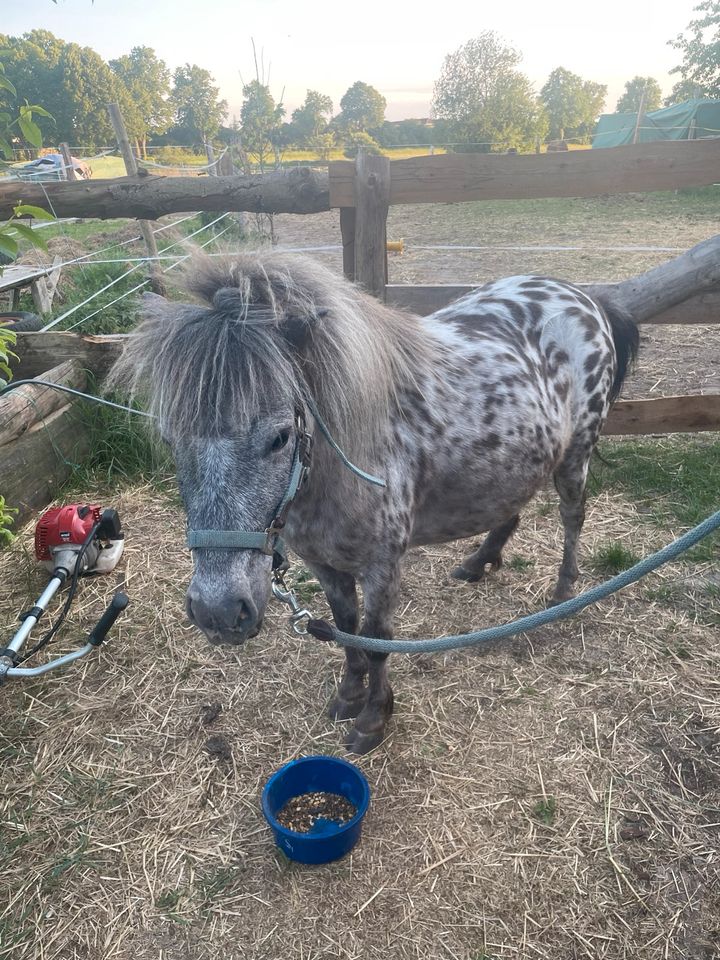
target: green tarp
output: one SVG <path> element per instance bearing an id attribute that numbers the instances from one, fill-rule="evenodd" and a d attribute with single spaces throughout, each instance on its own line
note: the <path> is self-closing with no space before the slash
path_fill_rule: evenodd
<path id="1" fill-rule="evenodd" d="M 677 105 L 645 114 L 641 119 L 637 143 L 644 143 L 662 140 L 681 140 L 720 136 L 720 100 L 708 99 L 693 99 Z M 591 147 L 613 147 L 632 143 L 638 115 L 634 113 L 604 114 L 599 119 Z"/>

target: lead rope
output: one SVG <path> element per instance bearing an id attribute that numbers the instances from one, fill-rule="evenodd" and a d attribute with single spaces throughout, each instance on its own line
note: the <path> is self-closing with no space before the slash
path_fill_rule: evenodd
<path id="1" fill-rule="evenodd" d="M 720 528 L 720 511 L 717 511 L 698 525 L 656 552 L 640 560 L 637 564 L 606 581 L 566 601 L 507 623 L 464 634 L 428 639 L 407 639 L 391 640 L 344 633 L 325 620 L 309 619 L 303 632 L 329 643 L 334 642 L 343 647 L 355 647 L 369 652 L 384 653 L 436 653 L 498 641 L 571 617 L 590 605 L 641 579 L 658 568 L 674 559 Z M 303 610 L 295 613 L 293 627 L 308 612 Z M 297 602 L 290 590 L 291 598 L 275 595 L 286 603 Z"/>

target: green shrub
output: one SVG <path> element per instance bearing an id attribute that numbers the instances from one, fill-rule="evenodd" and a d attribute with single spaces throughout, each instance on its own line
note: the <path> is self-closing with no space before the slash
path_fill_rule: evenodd
<path id="1" fill-rule="evenodd" d="M 0 388 L 6 385 L 7 380 L 11 378 L 12 374 L 9 364 L 10 359 L 17 359 L 17 356 L 10 348 L 16 344 L 16 336 L 14 332 L 0 325 Z"/>
<path id="2" fill-rule="evenodd" d="M 207 163 L 207 158 L 205 154 L 196 153 L 186 148 L 175 146 L 166 146 L 150 153 L 147 159 L 153 162 L 161 164 L 170 165 L 176 164 L 181 165 L 203 165 Z"/>
<path id="3" fill-rule="evenodd" d="M 356 158 L 360 150 L 373 155 L 382 155 L 382 150 L 379 143 L 368 133 L 361 131 L 357 131 L 349 134 L 345 139 L 344 156 L 351 159 Z"/>
<path id="4" fill-rule="evenodd" d="M 0 547 L 7 545 L 15 538 L 10 529 L 18 510 L 7 506 L 4 497 L 0 494 Z"/>

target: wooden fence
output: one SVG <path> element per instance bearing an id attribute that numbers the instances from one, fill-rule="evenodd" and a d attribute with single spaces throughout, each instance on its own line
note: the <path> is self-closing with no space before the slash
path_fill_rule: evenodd
<path id="1" fill-rule="evenodd" d="M 720 138 L 539 155 L 438 155 L 391 161 L 384 157 L 359 156 L 357 162 L 337 161 L 329 164 L 330 207 L 339 207 L 343 249 L 343 268 L 346 276 L 387 302 L 423 314 L 431 313 L 473 288 L 466 285 L 388 285 L 386 220 L 390 204 L 451 203 L 482 200 L 586 197 L 627 192 L 644 192 L 710 185 L 720 180 Z M 616 402 L 606 426 L 606 434 L 659 434 L 720 429 L 720 395 L 696 395 Z M 720 320 L 720 288 L 704 289 L 698 280 L 698 289 L 679 303 L 655 311 L 645 306 L 635 314 L 639 322 L 659 324 L 717 324 Z"/>
<path id="2" fill-rule="evenodd" d="M 46 184 L 41 198 L 25 194 L 38 185 L 0 183 L 0 216 L 9 216 L 16 202 L 51 202 L 60 216 L 151 217 L 170 212 L 245 210 L 304 213 L 340 208 L 344 273 L 387 301 L 422 314 L 431 313 L 472 288 L 460 285 L 387 285 L 386 222 L 390 204 L 551 197 L 580 197 L 707 185 L 720 179 L 720 141 L 714 140 L 654 144 L 536 156 L 455 155 L 417 157 L 393 162 L 383 157 L 360 156 L 356 162 L 332 162 L 327 176 L 307 170 L 257 177 L 164 178 L 133 176 L 111 181 Z M 51 497 L 54 490 L 86 452 L 87 445 L 71 403 L 38 385 L 9 395 L 0 405 L 0 489 L 20 510 L 19 521 Z M 615 293 L 641 323 L 717 324 L 720 318 L 720 236 L 645 276 L 613 285 L 589 285 L 589 292 Z M 35 377 L 46 373 L 50 379 L 81 385 L 87 370 L 101 377 L 122 346 L 123 336 L 96 337 L 54 332 L 19 334 L 17 377 Z M 657 434 L 720 429 L 720 394 L 620 401 L 614 406 L 604 432 L 611 434 Z"/>

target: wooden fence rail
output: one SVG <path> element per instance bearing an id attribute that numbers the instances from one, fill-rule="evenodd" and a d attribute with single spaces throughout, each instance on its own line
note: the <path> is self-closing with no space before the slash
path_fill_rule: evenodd
<path id="1" fill-rule="evenodd" d="M 720 430 L 720 395 L 682 396 L 620 401 L 614 404 L 604 432 L 607 435 L 665 434 L 669 433 Z M 18 334 L 18 352 L 23 359 L 13 372 L 17 378 L 36 377 L 60 362 L 74 361 L 73 366 L 61 368 L 75 371 L 78 367 L 91 371 L 97 378 L 102 378 L 120 354 L 127 335 L 90 336 L 66 332 L 24 333 Z M 10 401 L 11 393 L 7 400 L 0 401 L 0 414 L 2 406 Z M 3 421 L 0 415 L 0 428 Z"/>
<path id="2" fill-rule="evenodd" d="M 662 142 L 603 149 L 534 155 L 458 154 L 414 157 L 390 162 L 389 204 L 466 202 L 475 200 L 524 199 L 559 197 L 590 197 L 605 194 L 667 190 L 711 184 L 720 178 L 720 139 Z M 331 207 L 355 207 L 355 163 L 351 161 L 333 161 L 329 165 Z"/>
<path id="3" fill-rule="evenodd" d="M 385 286 L 384 297 L 387 304 L 424 316 L 441 309 L 460 297 L 476 289 L 478 285 L 466 284 L 431 285 L 389 284 Z M 640 324 L 711 325 L 720 323 L 720 290 L 697 294 L 678 304 L 654 314 L 637 318 Z M 598 285 L 578 284 L 579 287 L 597 287 Z"/>

